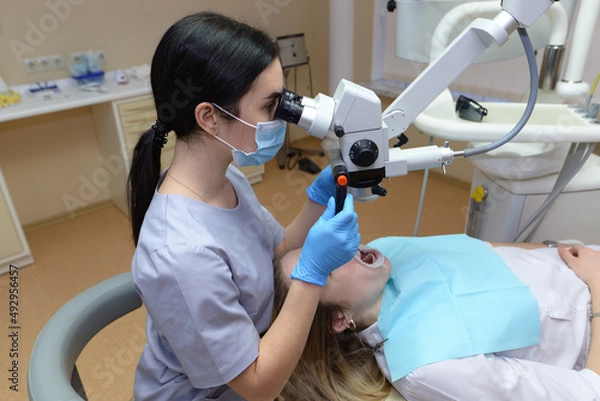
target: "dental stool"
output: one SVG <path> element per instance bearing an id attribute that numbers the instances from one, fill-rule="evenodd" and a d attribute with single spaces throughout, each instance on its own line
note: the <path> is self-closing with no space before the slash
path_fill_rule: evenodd
<path id="1" fill-rule="evenodd" d="M 38 336 L 31 354 L 28 371 L 28 392 L 30 401 L 49 401 L 66 400 L 70 401 L 87 400 L 75 363 L 82 350 L 95 334 L 115 320 L 139 308 L 142 302 L 133 285 L 131 273 L 126 272 L 108 279 L 84 291 L 73 298 L 52 316 Z"/>
<path id="2" fill-rule="evenodd" d="M 87 400 L 75 363 L 79 355 L 94 335 L 115 320 L 139 308 L 143 303 L 134 288 L 130 271 L 108 279 L 84 291 L 73 298 L 52 316 L 38 336 L 31 354 L 28 371 L 28 391 L 30 401 L 80 401 Z M 405 401 L 393 388 L 386 401 Z"/>

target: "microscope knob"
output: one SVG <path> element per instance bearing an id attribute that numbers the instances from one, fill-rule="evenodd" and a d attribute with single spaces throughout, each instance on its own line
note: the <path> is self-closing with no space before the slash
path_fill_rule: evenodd
<path id="1" fill-rule="evenodd" d="M 376 144 L 372 141 L 367 139 L 363 139 L 356 142 L 351 146 L 349 153 L 350 160 L 356 165 L 362 167 L 366 167 L 370 166 L 377 160 L 378 156 L 378 148 Z"/>
<path id="2" fill-rule="evenodd" d="M 376 186 L 372 187 L 372 192 L 375 196 L 376 195 L 383 197 L 387 195 L 387 190 L 382 187 L 379 185 L 374 185 Z"/>

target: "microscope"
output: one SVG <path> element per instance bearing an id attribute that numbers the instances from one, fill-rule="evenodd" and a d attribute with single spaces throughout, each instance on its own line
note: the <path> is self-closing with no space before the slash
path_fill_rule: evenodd
<path id="1" fill-rule="evenodd" d="M 349 190 L 357 201 L 369 201 L 385 195 L 387 190 L 380 186 L 382 179 L 405 175 L 410 171 L 439 167 L 443 169 L 456 157 L 467 157 L 486 152 L 504 144 L 517 134 L 530 116 L 537 97 L 537 69 L 532 47 L 528 55 L 531 77 L 534 82 L 526 110 L 519 124 L 504 138 L 486 147 L 454 151 L 446 145 L 442 147 L 433 145 L 403 150 L 399 147 L 407 141 L 404 133 L 413 120 L 455 79 L 492 44 L 503 45 L 514 31 L 518 30 L 527 52 L 527 35 L 524 28 L 536 21 L 556 1 L 552 0 L 501 0 L 502 10 L 492 19 L 476 19 L 397 97 L 385 111 L 381 112 L 381 101 L 373 91 L 347 80 L 341 80 L 332 98 L 320 93 L 314 98 L 305 97 L 284 89 L 274 117 L 297 125 L 311 135 L 321 139 L 331 130 L 337 137 L 340 145 L 331 150 L 329 155 L 338 192 L 336 196 L 336 210 L 341 210 L 345 193 Z M 399 143 L 390 148 L 389 143 L 395 136 Z"/>

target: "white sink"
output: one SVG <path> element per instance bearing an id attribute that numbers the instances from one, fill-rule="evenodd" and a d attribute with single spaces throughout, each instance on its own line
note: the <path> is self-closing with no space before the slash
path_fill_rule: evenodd
<path id="1" fill-rule="evenodd" d="M 490 142 L 499 139 L 507 134 L 515 125 L 522 116 L 526 103 L 480 102 L 484 107 L 488 109 L 488 113 L 483 122 L 473 122 L 461 119 L 455 113 L 455 104 L 449 91 L 446 90 L 433 102 L 412 122 L 421 132 L 434 137 L 452 140 L 471 142 Z M 600 124 L 596 123 L 591 119 L 585 118 L 572 107 L 562 104 L 537 104 L 531 117 L 523 130 L 510 142 L 533 142 L 537 143 L 560 142 L 566 143 L 581 142 L 600 142 Z"/>

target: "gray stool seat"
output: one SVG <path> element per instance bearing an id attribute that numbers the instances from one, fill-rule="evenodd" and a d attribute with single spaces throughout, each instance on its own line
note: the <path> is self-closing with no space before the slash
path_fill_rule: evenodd
<path id="1" fill-rule="evenodd" d="M 52 316 L 38 336 L 32 352 L 28 369 L 28 387 L 29 399 L 33 401 L 55 401 L 59 400 L 72 401 L 87 400 L 75 364 L 78 357 L 86 345 L 96 333 L 115 320 L 140 307 L 142 302 L 133 285 L 131 273 L 127 272 L 115 276 L 93 286 L 74 297 Z"/>

